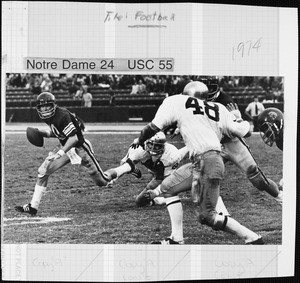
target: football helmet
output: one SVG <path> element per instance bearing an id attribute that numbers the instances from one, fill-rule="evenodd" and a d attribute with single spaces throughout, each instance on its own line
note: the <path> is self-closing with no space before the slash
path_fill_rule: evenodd
<path id="1" fill-rule="evenodd" d="M 283 130 L 283 114 L 279 109 L 275 108 L 267 108 L 259 115 L 258 120 L 258 125 L 262 139 L 267 145 L 272 146 L 275 141 L 279 138 L 279 136 Z"/>
<path id="2" fill-rule="evenodd" d="M 185 86 L 183 91 L 183 95 L 187 95 L 193 97 L 200 98 L 198 99 L 206 100 L 208 96 L 208 90 L 207 86 L 203 83 L 198 81 L 193 81 L 191 82 L 190 82 Z"/>
<path id="3" fill-rule="evenodd" d="M 218 97 L 220 93 L 219 82 L 217 77 L 213 76 L 204 76 L 206 77 L 201 77 L 200 76 L 199 81 L 203 83 L 207 86 L 208 90 L 207 101 L 213 101 Z"/>
<path id="4" fill-rule="evenodd" d="M 164 133 L 163 132 L 159 132 L 149 139 L 145 141 L 145 150 L 151 155 L 158 155 L 163 154 L 163 153 L 165 149 L 166 137 Z"/>
<path id="5" fill-rule="evenodd" d="M 38 114 L 41 119 L 47 119 L 51 117 L 55 114 L 55 111 L 57 106 L 55 101 L 55 97 L 52 93 L 48 92 L 42 92 L 37 98 L 37 102 L 36 107 Z M 45 107 L 46 105 L 47 109 L 42 109 L 42 107 Z"/>

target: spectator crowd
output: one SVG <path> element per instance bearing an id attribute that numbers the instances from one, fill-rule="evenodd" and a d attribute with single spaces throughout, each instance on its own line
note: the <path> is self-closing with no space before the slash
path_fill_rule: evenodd
<path id="1" fill-rule="evenodd" d="M 131 94 L 148 95 L 165 94 L 166 96 L 181 93 L 185 85 L 192 80 L 197 80 L 202 76 L 155 75 L 125 75 L 75 74 L 18 74 L 8 73 L 6 76 L 6 86 L 8 89 L 13 88 L 21 88 L 30 89 L 34 95 L 38 95 L 42 91 L 66 92 L 75 99 L 83 99 L 83 93 L 89 93 L 89 88 L 96 87 L 113 90 L 124 89 L 128 89 Z M 238 87 L 251 88 L 259 87 L 265 94 L 265 98 L 263 102 L 283 102 L 283 77 L 258 77 L 226 76 L 218 76 L 220 88 L 224 91 L 229 91 Z M 86 100 L 92 100 L 91 95 L 85 95 Z"/>

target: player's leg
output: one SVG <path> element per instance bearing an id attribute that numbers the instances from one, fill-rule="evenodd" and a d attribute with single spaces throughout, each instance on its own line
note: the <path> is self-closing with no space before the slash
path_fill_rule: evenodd
<path id="1" fill-rule="evenodd" d="M 137 178 L 141 178 L 142 174 L 140 170 L 134 163 L 130 158 L 127 158 L 125 162 L 119 166 L 105 171 L 105 173 L 109 175 L 111 180 L 117 179 L 124 175 L 124 174 L 128 174 L 130 173 L 136 177 Z"/>
<path id="2" fill-rule="evenodd" d="M 130 173 L 136 177 L 141 179 L 141 172 L 137 166 L 136 168 L 136 161 L 140 161 L 143 156 L 144 156 L 145 152 L 142 147 L 135 148 L 129 147 L 128 151 L 124 158 L 123 157 L 120 163 L 120 166 L 116 168 L 118 177 L 119 177 L 126 173 L 128 174 Z"/>
<path id="3" fill-rule="evenodd" d="M 242 225 L 232 218 L 228 216 L 223 214 L 217 213 L 216 209 L 220 186 L 221 181 L 224 175 L 224 165 L 221 156 L 213 151 L 203 156 L 203 160 L 197 160 L 195 165 L 194 170 L 201 169 L 200 175 L 201 181 L 199 182 L 203 185 L 200 188 L 199 204 L 200 210 L 198 217 L 200 223 L 205 224 L 209 226 L 215 230 L 221 230 L 228 232 L 237 236 L 245 241 L 245 243 L 253 243 L 257 244 L 261 243 L 260 236 Z M 202 163 L 204 165 L 198 165 Z"/>
<path id="4" fill-rule="evenodd" d="M 190 190 L 192 185 L 193 176 L 192 175 L 192 165 L 193 164 L 189 163 L 184 165 L 177 169 L 174 173 L 167 177 L 159 187 L 154 190 L 154 192 L 158 190 L 157 195 L 163 193 L 167 207 L 171 223 L 171 228 L 172 232 L 170 237 L 162 242 L 167 244 L 170 238 L 171 239 L 171 243 L 184 243 L 183 238 L 183 209 L 182 204 L 178 195 L 179 193 Z M 225 215 L 230 215 L 229 214 L 220 195 L 217 200 L 216 208 L 219 213 Z M 153 242 L 157 244 L 161 242 Z"/>
<path id="5" fill-rule="evenodd" d="M 193 164 L 189 163 L 182 166 L 172 173 L 172 174 L 165 178 L 160 187 L 160 191 L 164 194 L 165 200 L 171 223 L 171 233 L 170 237 L 162 241 L 152 242 L 154 244 L 184 244 L 183 233 L 183 209 L 181 201 L 178 194 L 185 191 L 190 190 L 192 181 L 192 172 L 191 168 Z"/>
<path id="6" fill-rule="evenodd" d="M 77 154 L 81 157 L 81 165 L 82 165 L 87 168 L 88 173 L 93 180 L 99 187 L 106 186 L 109 181 L 111 181 L 111 177 L 114 178 L 117 176 L 109 176 L 108 174 L 104 173 L 102 169 L 95 156 L 91 143 L 87 140 L 86 139 L 81 148 L 77 149 L 76 150 Z"/>
<path id="7" fill-rule="evenodd" d="M 33 195 L 31 200 L 30 203 L 23 206 L 16 206 L 15 209 L 20 212 L 30 213 L 28 214 L 34 215 L 37 213 L 42 197 L 45 192 L 46 191 L 49 177 L 52 174 L 60 168 L 70 162 L 70 158 L 66 155 L 64 155 L 58 159 L 51 161 L 50 161 L 46 158 L 42 164 L 38 169 L 38 177 L 35 186 Z M 49 155 L 55 154 L 54 153 L 54 152 L 50 152 Z"/>
<path id="8" fill-rule="evenodd" d="M 235 139 L 223 144 L 222 156 L 227 159 L 231 160 L 238 168 L 245 173 L 247 177 L 254 187 L 262 191 L 265 191 L 272 196 L 281 203 L 282 201 L 282 191 L 280 191 L 277 185 L 274 181 L 270 179 L 265 177 L 259 169 L 257 164 L 250 153 L 246 146 L 238 139 Z"/>

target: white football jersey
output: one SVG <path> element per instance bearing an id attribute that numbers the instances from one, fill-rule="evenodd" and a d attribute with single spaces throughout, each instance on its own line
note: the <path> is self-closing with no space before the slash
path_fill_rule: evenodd
<path id="1" fill-rule="evenodd" d="M 165 143 L 165 150 L 163 154 L 160 159 L 164 165 L 165 167 L 164 175 L 165 177 L 169 175 L 175 170 L 178 168 L 180 162 L 187 153 L 188 151 L 186 147 L 185 147 L 181 149 L 177 149 L 174 145 L 167 143 Z"/>
<path id="2" fill-rule="evenodd" d="M 163 163 L 164 167 L 164 175 L 165 177 L 169 175 L 175 170 L 176 170 L 180 162 L 188 152 L 188 149 L 185 147 L 178 149 L 173 145 L 167 142 L 165 144 L 165 148 L 164 152 L 161 156 L 160 158 L 154 157 L 156 156 L 151 156 L 148 152 L 144 150 L 141 146 L 135 149 L 134 149 L 130 147 L 125 157 L 121 160 L 121 164 L 125 163 L 128 157 L 129 158 L 133 161 L 136 162 L 147 163 L 145 162 L 151 158 L 154 163 L 158 159 Z"/>
<path id="3" fill-rule="evenodd" d="M 221 151 L 220 141 L 223 135 L 226 135 L 232 138 L 236 136 L 241 137 L 246 135 L 250 128 L 250 124 L 246 121 L 240 122 L 241 123 L 234 122 L 232 116 L 225 106 L 218 103 L 208 102 L 189 96 L 178 94 L 165 98 L 163 102 L 160 106 L 152 122 L 154 124 L 160 129 L 162 129 L 173 123 L 177 123 L 177 126 L 188 149 L 191 156 L 203 153 L 209 150 L 216 150 Z"/>

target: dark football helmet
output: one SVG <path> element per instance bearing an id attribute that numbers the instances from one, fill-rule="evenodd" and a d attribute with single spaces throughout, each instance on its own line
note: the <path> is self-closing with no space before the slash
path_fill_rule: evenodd
<path id="1" fill-rule="evenodd" d="M 258 125 L 262 139 L 267 145 L 272 146 L 279 138 L 283 130 L 284 122 L 283 118 L 283 114 L 279 109 L 275 108 L 267 108 L 259 115 L 258 120 Z"/>
<path id="2" fill-rule="evenodd" d="M 165 149 L 166 137 L 164 133 L 163 132 L 159 132 L 149 139 L 145 141 L 145 150 L 151 155 L 158 155 L 163 154 Z"/>
<path id="3" fill-rule="evenodd" d="M 205 100 L 210 101 L 214 101 L 219 95 L 220 91 L 218 78 L 214 76 L 206 76 L 204 77 L 200 77 L 198 80 L 206 85 L 208 89 L 207 99 Z"/>
<path id="4" fill-rule="evenodd" d="M 42 92 L 37 98 L 37 102 L 36 107 L 38 114 L 41 119 L 47 119 L 51 117 L 55 114 L 55 111 L 57 106 L 55 101 L 55 97 L 52 93 L 48 92 Z M 45 105 L 48 108 L 46 109 L 42 109 Z"/>

